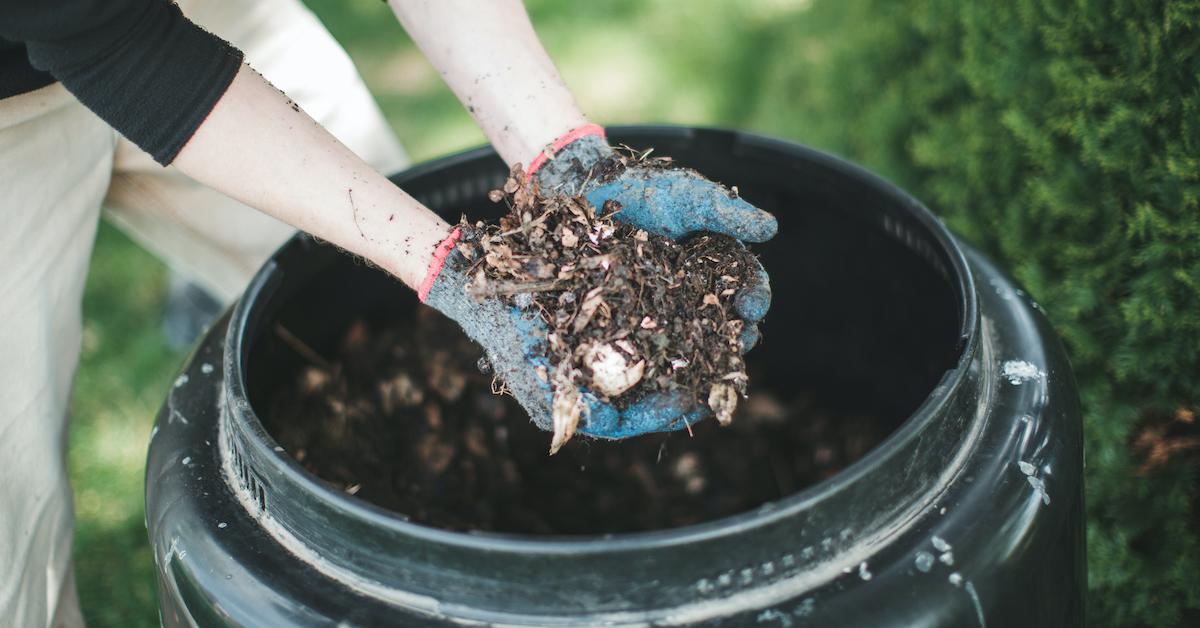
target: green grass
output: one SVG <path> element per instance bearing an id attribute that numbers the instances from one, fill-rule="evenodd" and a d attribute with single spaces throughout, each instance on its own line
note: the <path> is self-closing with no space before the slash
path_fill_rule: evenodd
<path id="1" fill-rule="evenodd" d="M 146 448 L 154 414 L 182 357 L 167 347 L 158 328 L 164 297 L 165 268 L 159 261 L 110 226 L 101 225 L 84 298 L 85 316 L 81 362 L 75 384 L 70 441 L 70 466 L 77 516 L 75 558 L 81 603 L 91 626 L 154 626 L 158 622 L 153 582 L 154 566 L 143 521 L 143 473 Z"/>

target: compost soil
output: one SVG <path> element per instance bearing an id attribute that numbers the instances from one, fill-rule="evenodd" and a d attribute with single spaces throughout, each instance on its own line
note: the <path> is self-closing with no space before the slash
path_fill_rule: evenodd
<path id="1" fill-rule="evenodd" d="M 613 199 L 596 208 L 584 197 L 558 193 L 543 194 L 536 184 L 525 184 L 525 172 L 515 164 L 502 188 L 488 194 L 493 202 L 505 202 L 510 212 L 493 224 L 461 222 L 458 251 L 472 263 L 467 291 L 477 298 L 499 298 L 519 308 L 535 311 L 547 329 L 546 338 L 537 348 L 550 366 L 538 368 L 538 376 L 552 388 L 553 454 L 572 437 L 584 409 L 581 388 L 620 408 L 649 393 L 670 393 L 712 412 L 721 424 L 728 425 L 748 383 L 739 339 L 745 325 L 733 305 L 737 294 L 753 276 L 758 262 L 742 243 L 728 236 L 704 233 L 677 241 L 636 228 L 618 219 L 623 207 Z M 626 164 L 616 160 L 599 176 L 612 177 Z"/>
<path id="2" fill-rule="evenodd" d="M 336 355 L 305 366 L 273 399 L 266 419 L 269 431 L 294 459 L 333 488 L 405 516 L 412 521 L 443 529 L 553 535 L 600 534 L 652 530 L 692 524 L 749 510 L 795 492 L 833 474 L 864 454 L 886 435 L 882 423 L 870 415 L 837 412 L 816 404 L 814 395 L 789 390 L 787 396 L 768 390 L 753 391 L 739 407 L 729 428 L 707 420 L 687 430 L 620 441 L 575 438 L 551 458 L 544 449 L 545 437 L 511 397 L 493 393 L 493 377 L 480 371 L 481 349 L 438 312 L 420 305 L 412 320 L 356 321 L 343 333 Z M 751 374 L 755 369 L 753 352 L 749 356 Z"/>

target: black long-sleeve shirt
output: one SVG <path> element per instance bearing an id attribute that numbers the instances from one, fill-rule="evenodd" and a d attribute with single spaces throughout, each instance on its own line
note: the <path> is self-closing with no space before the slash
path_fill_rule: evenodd
<path id="1" fill-rule="evenodd" d="M 163 165 L 171 162 L 224 93 L 243 60 L 240 51 L 186 19 L 176 5 L 168 0 L 0 0 L 0 98 L 10 97 L 59 81 L 86 106 Z"/>

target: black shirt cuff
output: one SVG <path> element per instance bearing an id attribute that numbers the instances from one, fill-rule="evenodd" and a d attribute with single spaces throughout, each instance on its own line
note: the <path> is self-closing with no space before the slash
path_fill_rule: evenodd
<path id="1" fill-rule="evenodd" d="M 242 53 L 227 42 L 209 33 L 185 18 L 174 3 L 155 0 L 143 4 L 135 10 L 124 12 L 86 36 L 51 42 L 29 43 L 29 56 L 34 65 L 51 73 L 85 105 L 161 164 L 170 164 L 227 89 L 241 65 Z"/>

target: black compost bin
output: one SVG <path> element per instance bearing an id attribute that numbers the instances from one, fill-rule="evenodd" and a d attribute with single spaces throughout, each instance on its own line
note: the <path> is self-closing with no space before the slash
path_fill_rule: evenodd
<path id="1" fill-rule="evenodd" d="M 735 132 L 684 128 L 614 129 L 614 141 L 655 149 L 730 185 L 779 218 L 779 236 L 758 249 L 775 285 L 775 303 L 763 329 L 765 342 L 749 355 L 754 390 L 807 391 L 825 405 L 869 409 L 882 440 L 840 473 L 688 526 L 615 533 L 596 520 L 590 533 L 573 535 L 453 531 L 427 526 L 343 492 L 310 474 L 264 429 L 262 400 L 302 359 L 282 347 L 274 331 L 280 324 L 323 352 L 355 316 L 370 309 L 404 317 L 417 303 L 400 284 L 309 238 L 296 236 L 265 265 L 239 303 L 201 341 L 171 389 L 152 436 L 147 467 L 147 524 L 157 563 L 161 614 L 165 625 L 414 625 L 597 626 L 601 625 L 1080 626 L 1084 580 L 1081 426 L 1075 386 L 1064 352 L 1037 305 L 990 261 L 951 235 L 917 200 L 856 166 L 792 143 Z M 420 165 L 393 180 L 446 217 L 496 215 L 485 194 L 500 183 L 506 168 L 490 150 L 482 149 Z"/>

